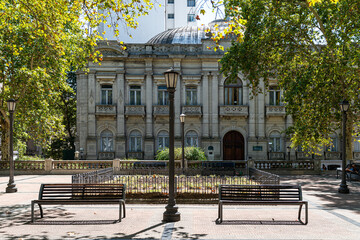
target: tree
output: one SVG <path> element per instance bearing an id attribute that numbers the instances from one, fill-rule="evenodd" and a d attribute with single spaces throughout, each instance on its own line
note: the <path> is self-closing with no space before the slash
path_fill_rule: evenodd
<path id="1" fill-rule="evenodd" d="M 347 138 L 347 155 L 350 159 L 352 155 L 352 139 L 353 127 L 358 123 L 360 78 L 360 50 L 359 46 L 360 34 L 360 0 L 258 0 L 225 0 L 226 15 L 232 20 L 229 28 L 231 33 L 237 32 L 238 37 L 221 60 L 222 72 L 234 79 L 241 70 L 249 81 L 253 95 L 263 91 L 258 83 L 263 79 L 267 87 L 270 80 L 276 80 L 283 91 L 283 100 L 286 104 L 287 113 L 293 116 L 294 124 L 288 131 L 294 146 L 301 146 L 310 151 L 317 151 L 317 146 L 322 146 L 330 143 L 330 135 L 336 130 L 340 128 L 341 114 L 339 104 L 344 98 L 351 103 L 348 113 Z M 218 35 L 214 40 L 220 41 Z"/>
<path id="2" fill-rule="evenodd" d="M 16 143 L 30 138 L 37 141 L 39 145 L 46 146 L 52 138 L 64 135 L 64 127 L 62 123 L 62 112 L 56 107 L 63 97 L 63 93 L 72 91 L 66 81 L 69 70 L 77 70 L 85 67 L 89 59 L 97 62 L 101 61 L 101 54 L 95 51 L 96 41 L 102 39 L 101 34 L 96 29 L 101 24 L 107 24 L 113 27 L 116 35 L 118 30 L 116 29 L 118 21 L 125 21 L 129 27 L 137 28 L 136 16 L 147 14 L 153 5 L 149 0 L 129 0 L 125 1 L 119 0 L 20 0 L 5 0 L 0 2 L 0 64 L 0 119 L 2 160 L 8 160 L 9 152 L 9 120 L 6 103 L 7 99 L 14 98 L 17 102 L 17 108 L 15 114 L 15 135 Z"/>

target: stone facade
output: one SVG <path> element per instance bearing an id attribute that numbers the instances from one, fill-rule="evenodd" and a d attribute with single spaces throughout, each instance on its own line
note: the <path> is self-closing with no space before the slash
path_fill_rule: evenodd
<path id="1" fill-rule="evenodd" d="M 89 62 L 89 72 L 78 72 L 77 83 L 77 127 L 78 131 L 77 148 L 85 159 L 105 159 L 124 158 L 153 159 L 157 151 L 168 144 L 169 112 L 164 74 L 167 69 L 172 68 L 180 73 L 175 94 L 175 146 L 180 148 L 182 129 L 179 117 L 181 113 L 186 113 L 185 128 L 185 139 L 186 145 L 198 146 L 204 149 L 208 159 L 259 159 L 279 160 L 296 159 L 310 159 L 314 158 L 294 149 L 288 149 L 290 143 L 284 132 L 292 123 L 292 118 L 286 114 L 285 107 L 281 102 L 281 93 L 275 81 L 270 82 L 269 89 L 265 89 L 265 83 L 260 83 L 265 92 L 256 96 L 252 96 L 245 77 L 239 73 L 237 82 L 229 82 L 220 72 L 219 60 L 224 52 L 216 52 L 211 49 L 213 45 L 211 40 L 203 39 L 200 44 L 128 44 L 124 52 L 115 41 L 99 43 L 99 49 L 103 55 L 103 60 L 100 64 Z M 325 152 L 319 159 L 340 159 L 338 135 L 334 134 L 334 147 L 331 154 Z M 225 42 L 225 47 L 230 44 Z"/>

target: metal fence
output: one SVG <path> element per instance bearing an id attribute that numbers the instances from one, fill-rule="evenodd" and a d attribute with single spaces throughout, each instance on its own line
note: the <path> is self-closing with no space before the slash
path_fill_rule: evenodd
<path id="1" fill-rule="evenodd" d="M 257 169 L 253 168 L 249 168 L 248 171 L 249 171 L 248 173 L 249 179 L 250 179 L 258 183 L 259 184 L 280 184 L 280 178 L 278 175 L 270 173 Z"/>
<path id="2" fill-rule="evenodd" d="M 99 170 L 83 173 L 72 175 L 72 183 L 100 183 L 109 182 L 113 181 L 114 177 L 113 172 L 113 168 L 111 167 L 109 168 L 107 168 Z"/>

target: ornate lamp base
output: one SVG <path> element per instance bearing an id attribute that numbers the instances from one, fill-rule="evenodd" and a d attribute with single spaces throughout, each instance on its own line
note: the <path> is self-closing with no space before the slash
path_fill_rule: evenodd
<path id="1" fill-rule="evenodd" d="M 349 189 L 346 184 L 340 184 L 340 188 L 338 190 L 339 193 L 348 194 L 349 193 Z"/>
<path id="2" fill-rule="evenodd" d="M 179 212 L 178 211 L 178 207 L 176 205 L 174 206 L 167 205 L 165 208 L 166 208 L 166 210 L 163 214 L 163 221 L 166 222 L 175 222 L 180 221 L 181 216 Z"/>
<path id="3" fill-rule="evenodd" d="M 17 192 L 17 188 L 15 186 L 17 185 L 13 184 L 8 184 L 7 188 L 6 189 L 6 193 L 12 193 Z"/>

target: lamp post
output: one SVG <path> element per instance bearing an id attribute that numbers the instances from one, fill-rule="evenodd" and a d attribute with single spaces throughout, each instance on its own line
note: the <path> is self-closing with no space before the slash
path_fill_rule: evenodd
<path id="1" fill-rule="evenodd" d="M 180 120 L 182 128 L 182 173 L 184 174 L 185 161 L 184 152 L 185 143 L 184 128 L 185 120 L 186 116 L 183 112 L 180 116 Z"/>
<path id="2" fill-rule="evenodd" d="M 169 93 L 169 194 L 168 205 L 166 206 L 166 210 L 163 214 L 163 222 L 175 222 L 180 221 L 180 214 L 176 205 L 175 196 L 175 175 L 174 152 L 174 95 L 178 77 L 178 73 L 172 69 L 170 69 L 164 72 L 167 89 Z"/>
<path id="3" fill-rule="evenodd" d="M 9 152 L 10 150 L 10 156 L 9 160 L 10 164 L 9 178 L 9 182 L 7 187 L 6 189 L 6 193 L 13 193 L 18 191 L 14 182 L 14 168 L 13 149 L 13 116 L 15 109 L 16 105 L 16 101 L 13 99 L 11 99 L 7 101 L 8 108 L 10 120 L 10 147 Z"/>
<path id="4" fill-rule="evenodd" d="M 342 132 L 343 136 L 342 151 L 342 178 L 340 186 L 338 190 L 339 193 L 343 193 L 345 194 L 349 193 L 349 190 L 346 183 L 346 177 L 345 173 L 346 163 L 346 127 L 347 115 L 346 115 L 349 108 L 349 102 L 346 100 L 344 100 L 340 103 L 340 107 L 342 112 Z"/>
<path id="5" fill-rule="evenodd" d="M 288 160 L 290 160 L 290 156 L 291 148 L 290 146 L 287 146 L 287 148 Z"/>

